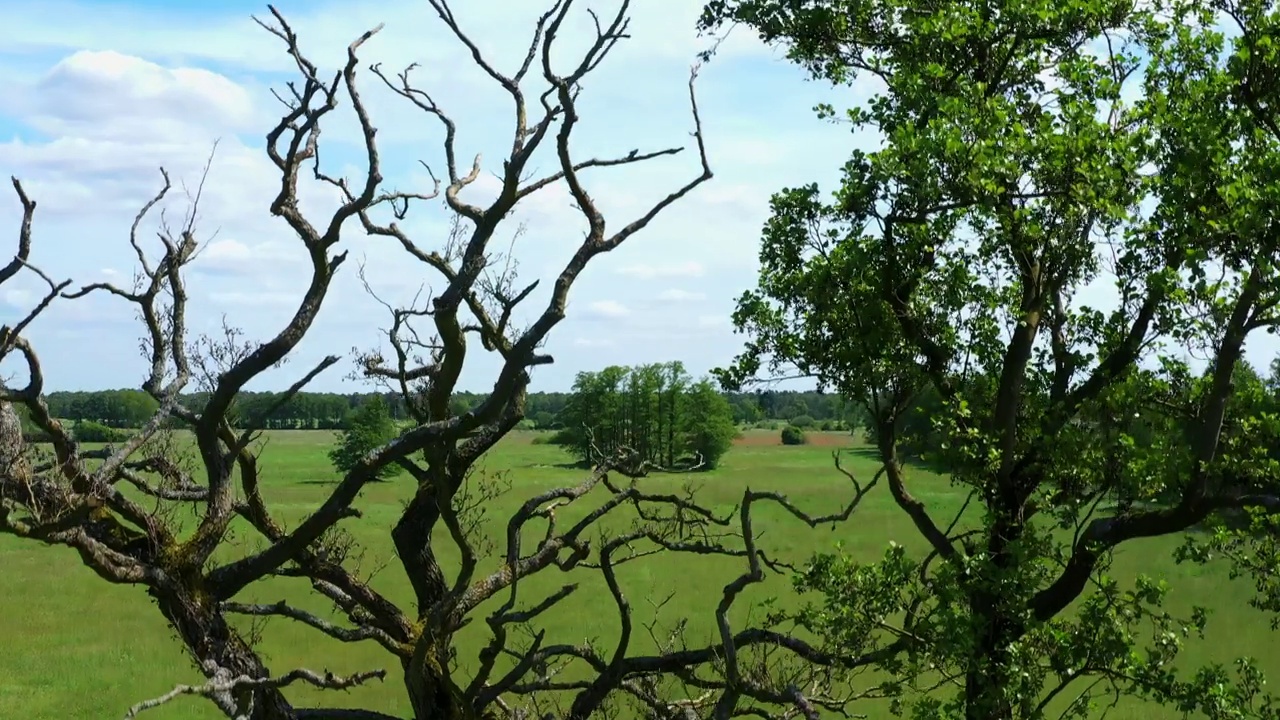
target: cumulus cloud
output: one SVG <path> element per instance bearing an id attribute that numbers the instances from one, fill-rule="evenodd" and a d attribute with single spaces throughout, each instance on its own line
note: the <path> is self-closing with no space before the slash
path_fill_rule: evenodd
<path id="1" fill-rule="evenodd" d="M 175 183 L 193 190 L 216 142 L 223 137 L 208 185 L 207 208 L 228 210 L 226 217 L 242 217 L 247 206 L 260 205 L 273 172 L 264 157 L 245 146 L 234 134 L 253 127 L 254 103 L 246 90 L 224 76 L 199 68 L 167 68 L 113 51 L 79 51 L 57 62 L 40 78 L 14 89 L 3 111 L 46 140 L 31 141 L 21 137 L 0 145 L 0 162 L 16 171 L 40 200 L 42 217 L 134 212 L 162 186 L 158 167 L 167 167 Z"/>
<path id="2" fill-rule="evenodd" d="M 587 306 L 585 314 L 589 317 L 605 319 L 617 319 L 629 316 L 631 313 L 629 309 L 617 301 L 611 300 L 599 300 L 590 302 Z"/>
<path id="3" fill-rule="evenodd" d="M 209 294 L 210 299 L 216 303 L 232 306 L 267 307 L 287 307 L 296 306 L 299 297 L 295 294 L 280 292 L 226 291 L 214 291 Z"/>
<path id="4" fill-rule="evenodd" d="M 598 348 L 611 347 L 615 344 L 611 340 L 600 338 L 593 338 L 579 337 L 574 339 L 573 344 L 575 347 L 586 348 Z"/>
<path id="5" fill-rule="evenodd" d="M 189 266 L 194 270 L 209 274 L 232 276 L 261 274 L 265 271 L 276 273 L 284 266 L 301 264 L 303 250 L 300 243 L 291 248 L 281 241 L 266 241 L 251 246 L 234 239 L 223 239 L 213 241 L 200 251 Z"/>
<path id="6" fill-rule="evenodd" d="M 34 301 L 34 294 L 28 290 L 22 289 L 6 289 L 2 296 L 3 301 L 6 306 L 12 308 L 25 310 L 29 308 Z"/>
<path id="7" fill-rule="evenodd" d="M 247 130 L 255 118 L 254 104 L 246 89 L 223 76 L 205 69 L 180 67 L 170 69 L 120 52 L 81 50 L 60 61 L 28 91 L 19 95 L 18 108 L 34 128 L 50 136 L 68 135 L 124 142 L 153 141 L 159 138 L 183 140 L 206 133 Z"/>
<path id="8" fill-rule="evenodd" d="M 0 26 L 0 43 L 13 53 L 32 53 L 85 48 L 110 48 L 131 54 L 154 56 L 177 62 L 209 62 L 245 70 L 287 72 L 293 68 L 290 60 L 261 28 L 255 25 L 242 6 L 231 5 L 226 13 L 210 13 L 204 7 L 189 13 L 183 5 L 163 6 L 147 3 L 132 6 L 126 3 L 103 4 L 70 0 L 51 0 L 37 4 L 18 4 L 6 9 L 6 22 Z M 387 20 L 377 40 L 393 51 L 387 65 L 420 61 L 430 69 L 432 61 L 439 61 L 450 43 L 429 5 L 417 0 L 351 0 L 347 2 L 313 2 L 300 5 L 281 4 L 288 20 L 322 63 L 340 63 L 353 36 Z M 665 0 L 661 3 L 633 3 L 632 36 L 644 39 L 639 49 L 651 60 L 656 57 L 687 64 L 694 54 L 710 46 L 711 38 L 700 38 L 692 30 L 705 1 L 701 0 Z M 471 30 L 479 47 L 508 61 L 524 50 L 535 17 L 549 7 L 550 2 L 511 2 L 507 0 L 455 0 L 452 4 L 462 26 Z M 776 53 L 762 46 L 749 32 L 733 32 L 719 48 L 719 58 L 772 56 Z M 591 30 L 585 12 L 573 14 L 561 32 L 570 42 Z M 618 6 L 616 1 L 582 3 L 605 15 Z M 256 6 L 251 12 L 265 16 Z"/>
<path id="9" fill-rule="evenodd" d="M 701 301 L 706 299 L 705 293 L 691 291 L 675 288 L 671 288 L 660 293 L 655 297 L 659 302 L 670 303 L 684 303 Z"/>
<path id="10" fill-rule="evenodd" d="M 655 264 L 639 263 L 626 265 L 616 269 L 618 274 L 643 280 L 651 280 L 661 278 L 684 277 L 702 277 L 705 273 L 705 267 L 698 261 L 685 261 L 676 263 L 662 264 Z"/>

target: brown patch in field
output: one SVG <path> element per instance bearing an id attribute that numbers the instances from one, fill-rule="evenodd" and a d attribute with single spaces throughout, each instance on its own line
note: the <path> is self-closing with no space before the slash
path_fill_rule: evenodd
<path id="1" fill-rule="evenodd" d="M 755 447 L 781 445 L 780 435 L 780 431 L 773 431 L 752 429 L 743 431 L 741 435 L 734 440 L 734 446 Z"/>
<path id="2" fill-rule="evenodd" d="M 830 432 L 815 432 L 807 433 L 808 444 L 819 447 L 849 447 L 859 444 L 856 437 L 848 431 L 832 431 Z"/>

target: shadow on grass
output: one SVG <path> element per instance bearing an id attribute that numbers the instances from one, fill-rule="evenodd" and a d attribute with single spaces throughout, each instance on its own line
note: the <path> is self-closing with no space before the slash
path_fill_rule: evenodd
<path id="1" fill-rule="evenodd" d="M 942 462 L 931 461 L 914 456 L 903 456 L 902 464 L 910 468 L 922 470 L 941 475 L 950 474 L 951 468 Z M 841 453 L 846 453 L 869 461 L 877 464 L 881 462 L 881 457 L 878 449 L 871 446 L 857 446 L 859 447 L 841 449 Z"/>
<path id="2" fill-rule="evenodd" d="M 560 469 L 583 471 L 590 471 L 592 468 L 592 464 L 585 461 L 567 461 L 565 462 L 555 463 L 550 466 Z"/>
<path id="3" fill-rule="evenodd" d="M 321 486 L 333 486 L 339 484 L 343 478 L 339 477 L 331 479 L 321 479 L 299 480 L 292 484 L 300 485 Z M 368 481 L 368 484 L 374 485 L 394 482 L 399 478 L 391 478 L 389 479 L 377 479 Z"/>
<path id="4" fill-rule="evenodd" d="M 528 463 L 521 466 L 528 469 L 549 468 L 577 471 L 591 471 L 594 467 L 592 463 L 580 460 L 554 463 Z M 651 472 L 659 473 L 664 472 L 671 474 L 682 474 L 694 472 L 701 472 L 711 468 L 698 468 L 679 466 L 670 469 L 658 468 L 652 468 Z"/>

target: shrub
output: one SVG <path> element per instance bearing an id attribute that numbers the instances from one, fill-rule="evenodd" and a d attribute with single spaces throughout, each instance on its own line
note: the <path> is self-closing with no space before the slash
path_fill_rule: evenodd
<path id="1" fill-rule="evenodd" d="M 548 444 L 563 446 L 572 446 L 576 440 L 575 433 L 568 428 L 564 428 L 554 432 L 549 438 L 544 441 Z"/>
<path id="2" fill-rule="evenodd" d="M 789 425 L 781 430 L 781 442 L 785 445 L 804 445 L 807 441 L 807 437 L 802 429 L 793 425 Z"/>
<path id="3" fill-rule="evenodd" d="M 813 427 L 817 421 L 811 416 L 803 414 L 793 417 L 790 422 L 790 425 L 801 429 L 805 429 Z"/>
<path id="4" fill-rule="evenodd" d="M 826 432 L 833 431 L 837 429 L 837 423 L 830 420 L 826 420 L 821 425 L 821 430 Z"/>
<path id="5" fill-rule="evenodd" d="M 77 423 L 74 427 L 72 433 L 75 439 L 80 442 L 103 443 L 121 442 L 127 439 L 131 433 L 122 430 L 111 428 L 101 423 L 85 420 Z"/>
<path id="6" fill-rule="evenodd" d="M 368 453 L 395 438 L 401 432 L 391 415 L 389 406 L 381 395 L 373 395 L 346 418 L 344 430 L 340 433 L 337 445 L 327 454 L 338 474 L 346 474 Z M 404 470 L 394 462 L 379 468 L 376 479 L 384 480 L 400 473 Z"/>

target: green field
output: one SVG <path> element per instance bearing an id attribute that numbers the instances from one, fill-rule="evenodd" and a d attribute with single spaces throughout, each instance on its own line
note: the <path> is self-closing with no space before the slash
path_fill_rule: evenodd
<path id="1" fill-rule="evenodd" d="M 120 718 L 132 703 L 200 678 L 141 589 L 108 585 L 83 567 L 71 550 L 43 547 L 0 535 L 0 635 L 5 641 L 0 661 L 0 716 L 29 719 Z M 1132 577 L 1139 571 L 1171 581 L 1175 610 L 1201 603 L 1215 609 L 1209 631 L 1216 642 L 1190 641 L 1183 663 L 1226 661 L 1241 655 L 1255 656 L 1273 677 L 1280 676 L 1280 653 L 1265 617 L 1246 606 L 1250 587 L 1227 579 L 1226 569 L 1179 566 L 1171 561 L 1172 539 L 1127 544 L 1117 555 L 1116 576 Z M 751 431 L 716 471 L 695 476 L 703 502 L 728 510 L 747 486 L 782 490 L 802 508 L 827 513 L 848 498 L 849 483 L 831 467 L 831 445 L 854 442 L 850 435 L 817 435 L 823 443 L 788 448 L 767 442 L 777 434 Z M 692 635 L 708 637 L 721 585 L 743 569 L 727 560 L 658 556 L 623 566 L 619 575 L 639 620 L 689 617 Z M 267 663 L 276 673 L 298 665 L 343 672 L 383 667 L 390 672 L 387 682 L 324 698 L 329 706 L 360 706 L 407 715 L 407 706 L 390 656 L 373 643 L 343 645 L 279 618 L 261 628 Z M 848 552 L 872 560 L 891 539 L 915 549 L 922 543 L 883 488 L 878 488 L 852 519 L 840 527 L 812 530 L 772 509 L 761 510 L 756 521 L 762 547 L 778 557 L 797 560 L 841 542 Z M 270 433 L 262 457 L 264 488 L 273 511 L 292 523 L 323 499 L 335 477 L 324 454 L 333 435 L 327 432 L 281 431 Z M 522 597 L 533 602 L 568 582 L 581 582 L 580 591 L 546 616 L 547 643 L 597 640 L 607 648 L 616 632 L 616 614 L 596 571 L 581 568 L 568 574 L 550 570 L 522 585 Z M 514 433 L 487 458 L 486 473 L 505 473 L 513 488 L 489 506 L 490 517 L 501 523 L 528 496 L 548 487 L 576 483 L 584 474 L 567 466 L 568 457 L 555 446 L 531 444 L 533 433 Z M 409 589 L 392 555 L 388 532 L 410 491 L 409 484 L 403 478 L 368 487 L 357 504 L 365 516 L 346 527 L 367 550 L 361 567 L 371 569 L 391 563 L 372 583 L 408 608 Z M 915 472 L 913 490 L 939 514 L 956 511 L 964 496 L 940 477 Z M 250 589 L 252 599 L 267 601 L 304 597 L 303 606 L 320 611 L 326 604 L 308 596 L 304 585 L 275 580 Z M 217 718 L 203 700 L 183 699 L 146 714 L 151 718 Z M 1109 715 L 1114 718 L 1179 717 L 1135 702 Z M 471 665 L 484 623 L 461 641 L 460 662 Z M 654 488 L 678 489 L 689 476 L 655 476 L 642 481 Z M 787 578 L 774 577 L 746 600 L 787 591 Z M 872 463 L 850 452 L 846 464 L 865 479 L 875 473 Z M 242 527 L 234 538 L 241 553 L 256 542 Z M 313 691 L 293 690 L 290 696 L 303 705 L 318 702 Z M 657 612 L 651 602 L 675 592 L 674 598 Z M 884 709 L 870 706 L 855 709 L 878 718 Z M 606 492 L 600 488 L 585 500 L 599 502 Z M 629 520 L 620 515 L 611 526 L 623 527 Z"/>

